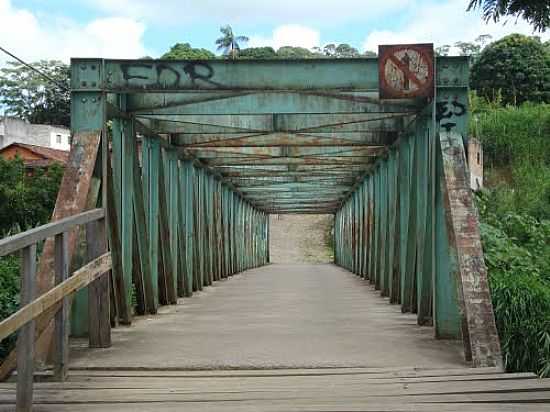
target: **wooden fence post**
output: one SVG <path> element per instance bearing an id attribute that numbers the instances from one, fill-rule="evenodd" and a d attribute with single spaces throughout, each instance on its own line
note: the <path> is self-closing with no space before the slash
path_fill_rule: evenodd
<path id="1" fill-rule="evenodd" d="M 16 412 L 28 412 L 32 410 L 33 389 L 34 355 L 35 321 L 33 319 L 21 328 L 18 336 L 17 345 L 17 379 Z M 21 307 L 32 302 L 34 298 L 36 287 L 36 243 L 24 248 L 22 252 L 21 277 L 21 284 L 20 303 Z"/>
<path id="2" fill-rule="evenodd" d="M 61 306 L 55 316 L 55 356 L 54 375 L 57 380 L 62 381 L 66 379 L 68 364 L 68 354 L 69 348 L 68 344 L 69 326 L 69 297 L 64 297 L 61 303 Z M 55 284 L 57 285 L 68 279 L 68 232 L 64 232 L 55 236 L 54 254 L 55 258 L 54 264 L 55 268 Z"/>

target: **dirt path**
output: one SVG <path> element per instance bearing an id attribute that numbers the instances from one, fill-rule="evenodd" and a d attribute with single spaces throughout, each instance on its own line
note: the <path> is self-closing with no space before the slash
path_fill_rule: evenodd
<path id="1" fill-rule="evenodd" d="M 272 215 L 270 219 L 270 258 L 272 263 L 328 263 L 333 261 L 333 253 L 329 243 L 331 235 L 332 215 Z"/>

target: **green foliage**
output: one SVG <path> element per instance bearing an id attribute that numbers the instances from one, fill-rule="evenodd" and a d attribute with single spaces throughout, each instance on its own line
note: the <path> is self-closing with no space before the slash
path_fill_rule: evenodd
<path id="1" fill-rule="evenodd" d="M 497 41 L 486 47 L 472 67 L 471 74 L 471 86 L 482 96 L 490 100 L 500 93 L 504 104 L 520 104 L 527 101 L 538 102 L 550 102 L 550 54 L 545 46 L 541 43 L 539 38 L 525 36 L 518 34 L 512 34 Z"/>
<path id="2" fill-rule="evenodd" d="M 533 371 L 545 376 L 550 376 L 550 220 L 538 220 L 528 215 L 509 212 L 504 214 L 494 213 L 490 193 L 485 192 L 478 197 L 478 204 L 483 222 L 480 226 L 486 264 L 488 269 L 493 305 L 506 366 L 509 371 Z"/>
<path id="3" fill-rule="evenodd" d="M 26 175 L 22 160 L 18 158 L 11 160 L 0 158 L 0 235 L 2 236 L 13 230 L 24 230 L 48 222 L 54 207 L 63 171 L 61 166 L 54 164 L 48 169 L 36 168 L 32 176 Z"/>
<path id="4" fill-rule="evenodd" d="M 284 59 L 293 59 L 308 58 L 319 57 L 316 54 L 308 49 L 302 47 L 284 46 L 277 49 L 277 57 Z"/>
<path id="5" fill-rule="evenodd" d="M 17 256 L 6 256 L 0 258 L 0 319 L 4 319 L 16 311 L 19 306 L 19 290 L 20 286 L 19 279 L 19 260 Z M 0 342 L 0 359 L 4 359 L 14 346 L 16 339 L 16 334 L 14 334 Z"/>
<path id="6" fill-rule="evenodd" d="M 502 107 L 499 96 L 491 102 L 472 94 L 470 101 L 471 112 L 471 133 L 483 142 L 488 188 L 478 195 L 478 207 L 481 218 L 481 233 L 496 319 L 507 369 L 511 371 L 531 371 L 550 377 L 550 142 L 548 138 L 550 131 L 550 104 L 525 104 L 519 107 Z"/>
<path id="7" fill-rule="evenodd" d="M 23 230 L 49 222 L 54 207 L 63 171 L 61 166 L 54 164 L 47 169 L 35 169 L 32 176 L 27 175 L 21 159 L 6 160 L 0 157 L 0 237 L 3 237 L 14 231 Z M 19 257 L 11 256 L 0 257 L 0 319 L 4 319 L 18 309 L 19 299 Z M 0 345 L 0 359 L 4 358 L 14 346 L 16 334 L 2 341 Z"/>
<path id="8" fill-rule="evenodd" d="M 550 104 L 525 104 L 519 107 L 500 107 L 498 99 L 494 102 L 488 102 L 472 94 L 470 101 L 472 115 L 471 120 L 470 134 L 480 139 L 484 146 L 484 159 L 488 184 L 494 188 L 491 193 L 496 214 L 511 211 L 529 214 L 539 219 L 550 219 L 550 138 Z"/>
<path id="9" fill-rule="evenodd" d="M 353 47 L 346 43 L 342 43 L 337 45 L 333 44 L 328 44 L 323 47 L 322 52 L 325 56 L 335 58 L 347 58 L 360 57 L 361 55 L 357 49 Z"/>
<path id="10" fill-rule="evenodd" d="M 17 62 L 7 62 L 6 67 L 0 69 L 0 105 L 5 106 L 5 113 L 15 116 L 33 123 L 70 126 L 70 70 L 68 65 L 58 61 L 43 61 L 35 62 L 31 64 L 49 76 L 54 82 L 50 81 L 27 67 Z"/>
<path id="11" fill-rule="evenodd" d="M 486 21 L 498 21 L 504 17 L 520 17 L 524 19 L 534 26 L 535 30 L 542 31 L 550 27 L 550 7 L 547 0 L 470 0 L 468 10 L 479 8 L 482 9 L 483 16 Z"/>
<path id="12" fill-rule="evenodd" d="M 277 54 L 272 47 L 253 47 L 251 48 L 242 49 L 239 53 L 238 57 L 242 59 L 272 59 L 277 58 Z"/>
<path id="13" fill-rule="evenodd" d="M 174 59 L 172 60 L 181 59 L 198 60 L 211 59 L 216 58 L 215 54 L 208 50 L 203 48 L 194 48 L 188 43 L 177 43 L 169 49 L 170 50 L 161 56 L 161 59 Z"/>

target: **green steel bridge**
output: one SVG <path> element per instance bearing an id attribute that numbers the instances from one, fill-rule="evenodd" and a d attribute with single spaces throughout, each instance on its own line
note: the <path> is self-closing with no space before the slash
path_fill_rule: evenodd
<path id="1" fill-rule="evenodd" d="M 19 330 L 17 349 L 0 366 L 4 379 L 17 368 L 17 386 L 9 382 L 0 385 L 0 410 L 31 411 L 33 399 L 37 410 L 254 410 L 514 410 L 535 410 L 549 399 L 548 385 L 528 374 L 502 375 L 503 362 L 494 318 L 466 162 L 469 63 L 466 57 L 434 57 L 430 46 L 381 48 L 380 58 L 283 60 L 217 60 L 191 61 L 72 59 L 71 67 L 72 109 L 72 148 L 51 223 L 0 241 L 0 256 L 22 250 L 21 310 L 0 324 L 2 339 Z M 288 267 L 269 264 L 269 218 L 271 214 L 334 214 L 334 263 L 340 267 Z M 204 360 L 239 347 L 243 356 L 263 335 L 269 336 L 259 365 L 220 362 L 209 366 Z M 332 319 L 329 327 L 314 330 L 320 340 L 288 361 L 303 342 L 292 338 L 325 319 Z M 337 347 L 345 351 L 352 341 L 360 344 L 348 350 L 365 362 L 350 358 L 341 363 L 319 361 Z M 69 359 L 69 334 L 88 337 L 90 349 L 73 348 Z M 196 363 L 184 361 L 207 347 L 210 351 Z M 451 351 L 463 358 L 448 361 Z M 411 352 L 410 363 L 399 356 Z M 276 316 L 291 308 L 284 320 Z"/>

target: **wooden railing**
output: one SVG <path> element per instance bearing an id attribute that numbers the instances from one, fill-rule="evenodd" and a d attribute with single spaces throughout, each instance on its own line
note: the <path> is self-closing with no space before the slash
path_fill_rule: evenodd
<path id="1" fill-rule="evenodd" d="M 68 324 L 69 296 L 99 279 L 112 268 L 111 255 L 106 246 L 103 209 L 94 209 L 35 228 L 0 240 L 0 257 L 21 250 L 21 278 L 20 309 L 0 323 L 0 341 L 19 330 L 16 349 L 17 363 L 17 411 L 26 412 L 32 410 L 35 332 L 35 319 L 58 306 L 55 315 L 55 333 L 54 376 L 60 380 L 66 379 L 68 364 Z M 37 243 L 54 236 L 54 256 L 55 286 L 40 296 L 35 296 L 37 285 L 36 273 Z M 70 231 L 80 225 L 86 225 L 86 233 L 87 255 L 90 262 L 77 270 L 69 277 L 68 236 Z M 97 297 L 96 307 L 102 304 L 108 308 L 109 292 L 107 278 L 106 287 Z M 101 335 L 105 330 L 97 331 L 90 327 L 90 345 L 95 340 L 101 340 Z M 110 324 L 107 330 L 110 335 Z"/>

